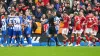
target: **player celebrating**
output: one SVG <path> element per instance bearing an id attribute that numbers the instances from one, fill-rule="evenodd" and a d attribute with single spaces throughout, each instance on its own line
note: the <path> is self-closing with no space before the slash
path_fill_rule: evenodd
<path id="1" fill-rule="evenodd" d="M 27 40 L 28 44 L 27 47 L 31 47 L 32 45 L 31 40 L 31 36 L 32 30 L 31 29 L 32 19 L 28 11 L 26 11 L 26 16 L 24 16 L 24 26 L 25 26 L 24 30 L 25 36 Z"/>
<path id="2" fill-rule="evenodd" d="M 85 21 L 86 19 L 83 13 L 83 12 L 80 11 L 79 14 L 81 21 L 80 25 L 81 24 L 83 34 L 85 34 Z M 81 40 L 85 41 L 82 37 Z"/>
<path id="3" fill-rule="evenodd" d="M 7 40 L 8 47 L 9 46 L 11 46 L 11 42 L 13 35 L 13 20 L 15 16 L 15 12 L 13 11 L 11 11 L 11 13 L 8 17 L 7 21 L 8 27 L 8 36 L 9 36 Z"/>
<path id="4" fill-rule="evenodd" d="M 80 17 L 77 15 L 75 15 L 74 20 L 75 26 L 74 24 L 74 29 L 76 32 L 76 45 L 74 46 L 80 46 L 81 36 L 82 32 L 81 21 Z"/>
<path id="5" fill-rule="evenodd" d="M 96 37 L 98 30 L 98 18 L 94 16 L 94 21 L 93 19 L 94 23 L 93 28 L 93 34 L 92 32 L 93 37 L 93 41 L 92 39 L 93 42 L 93 45 L 96 46 L 96 43 L 94 42 L 98 41 L 98 37 L 97 39 Z"/>
<path id="6" fill-rule="evenodd" d="M 1 18 L 2 27 L 1 28 L 2 33 L 2 37 L 0 41 L 1 41 L 0 44 L 1 47 L 5 47 L 3 46 L 4 40 L 5 36 L 6 38 L 7 30 L 6 32 L 7 28 L 7 21 L 4 15 L 2 15 Z"/>
<path id="7" fill-rule="evenodd" d="M 63 43 L 64 41 L 64 46 L 66 46 L 66 42 L 69 42 L 68 37 L 65 35 L 68 35 L 69 28 L 70 18 L 67 14 L 66 12 L 63 13 L 64 17 L 63 15 L 64 26 L 62 31 L 62 35 L 64 38 Z M 67 45 L 70 46 L 72 45 Z"/>
<path id="8" fill-rule="evenodd" d="M 92 36 L 94 23 L 93 19 L 94 21 L 94 16 L 92 12 L 91 14 L 91 10 L 90 12 L 86 17 L 86 23 L 85 21 L 86 25 L 85 28 L 86 26 L 85 35 L 86 39 L 88 42 L 88 46 L 90 46 L 93 35 Z M 89 36 L 88 37 L 88 35 L 89 35 Z"/>
<path id="9" fill-rule="evenodd" d="M 57 34 L 58 34 L 59 26 L 61 18 L 57 16 L 59 15 L 55 12 L 53 13 L 54 15 L 53 14 L 54 18 L 54 21 Z"/>
<path id="10" fill-rule="evenodd" d="M 22 40 L 23 39 L 23 36 L 22 36 L 22 27 L 21 26 L 22 25 L 22 19 L 17 14 L 13 20 L 13 38 L 12 38 L 12 43 L 14 43 L 15 38 L 17 41 L 18 46 L 22 46 L 22 43 L 20 43 L 20 40 Z M 21 42 L 22 42 L 22 41 Z"/>

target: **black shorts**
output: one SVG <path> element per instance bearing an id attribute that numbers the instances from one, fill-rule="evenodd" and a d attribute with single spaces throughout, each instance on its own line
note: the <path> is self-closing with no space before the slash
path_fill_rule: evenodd
<path id="1" fill-rule="evenodd" d="M 56 31 L 55 26 L 50 26 L 48 32 L 49 30 L 49 34 L 54 34 L 52 35 L 56 34 Z"/>

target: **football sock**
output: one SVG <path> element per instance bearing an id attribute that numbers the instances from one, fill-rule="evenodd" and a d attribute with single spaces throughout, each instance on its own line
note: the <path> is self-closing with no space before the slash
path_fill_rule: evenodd
<path id="1" fill-rule="evenodd" d="M 81 37 L 78 37 L 78 43 L 79 45 L 81 41 Z"/>
<path id="2" fill-rule="evenodd" d="M 1 41 L 1 44 L 5 43 L 4 42 L 4 37 L 2 37 L 0 41 Z"/>
<path id="3" fill-rule="evenodd" d="M 11 44 L 11 38 L 9 38 L 8 37 L 7 42 L 8 45 Z"/>
<path id="4" fill-rule="evenodd" d="M 96 45 L 96 42 L 93 42 L 93 45 Z"/>
<path id="5" fill-rule="evenodd" d="M 21 38 L 21 44 L 24 44 L 24 38 Z"/>
<path id="6" fill-rule="evenodd" d="M 71 39 L 71 43 L 75 42 L 74 41 L 74 36 L 72 36 Z"/>
<path id="7" fill-rule="evenodd" d="M 69 43 L 69 40 L 67 40 L 63 42 L 64 44 L 65 46 L 68 41 Z"/>
<path id="8" fill-rule="evenodd" d="M 77 45 L 80 44 L 80 40 L 81 40 L 79 36 L 76 42 Z"/>
<path id="9" fill-rule="evenodd" d="M 20 38 L 16 38 L 17 43 L 19 46 L 20 42 Z"/>
<path id="10" fill-rule="evenodd" d="M 11 42 L 12 40 L 12 44 L 15 44 L 15 38 L 12 38 Z"/>
<path id="11" fill-rule="evenodd" d="M 89 38 L 86 34 L 85 36 L 87 41 L 89 41 Z"/>
<path id="12" fill-rule="evenodd" d="M 54 41 L 55 43 L 55 41 L 54 37 L 51 37 L 50 40 Z"/>
<path id="13" fill-rule="evenodd" d="M 89 41 L 92 41 L 93 38 L 91 37 L 89 37 Z"/>
<path id="14" fill-rule="evenodd" d="M 48 36 L 47 45 L 50 46 L 50 38 Z"/>
<path id="15" fill-rule="evenodd" d="M 56 45 L 58 45 L 58 42 L 57 37 L 55 37 Z"/>
<path id="16" fill-rule="evenodd" d="M 31 37 L 26 38 L 28 39 L 28 44 L 32 44 L 31 39 Z"/>

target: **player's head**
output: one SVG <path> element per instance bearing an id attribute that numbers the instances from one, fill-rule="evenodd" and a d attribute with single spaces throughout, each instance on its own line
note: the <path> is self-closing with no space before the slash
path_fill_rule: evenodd
<path id="1" fill-rule="evenodd" d="M 81 16 L 83 16 L 84 15 L 82 11 L 80 11 L 79 14 Z"/>
<path id="2" fill-rule="evenodd" d="M 94 15 L 92 11 L 90 10 L 88 14 L 89 16 L 90 17 L 94 17 Z"/>
<path id="3" fill-rule="evenodd" d="M 57 16 L 57 14 L 54 10 L 54 12 L 52 12 L 53 16 Z"/>
<path id="4" fill-rule="evenodd" d="M 30 15 L 30 11 L 28 9 L 25 11 L 25 15 L 28 16 Z"/>
<path id="5" fill-rule="evenodd" d="M 41 9 L 39 7 L 37 10 L 38 13 L 41 13 Z"/>
<path id="6" fill-rule="evenodd" d="M 26 19 L 26 15 L 23 15 L 23 18 Z"/>
<path id="7" fill-rule="evenodd" d="M 63 16 L 68 16 L 67 12 L 65 10 L 63 13 Z"/>
<path id="8" fill-rule="evenodd" d="M 51 10 L 48 10 L 47 13 L 47 17 L 49 18 L 52 14 Z"/>
<path id="9" fill-rule="evenodd" d="M 32 15 L 32 18 L 33 20 L 36 19 L 34 15 Z"/>
<path id="10" fill-rule="evenodd" d="M 5 15 L 3 15 L 2 14 L 1 19 L 4 19 L 5 17 Z"/>
<path id="11" fill-rule="evenodd" d="M 78 12 L 74 12 L 74 16 L 78 16 L 80 14 Z"/>
<path id="12" fill-rule="evenodd" d="M 21 12 L 19 12 L 19 16 L 22 16 L 24 14 Z"/>
<path id="13" fill-rule="evenodd" d="M 11 11 L 11 14 L 9 15 L 15 16 L 16 12 L 15 11 Z"/>
<path id="14" fill-rule="evenodd" d="M 47 13 L 49 15 L 53 14 L 52 13 L 51 10 L 48 10 Z"/>
<path id="15" fill-rule="evenodd" d="M 46 18 L 46 15 L 44 14 L 43 13 L 42 18 Z"/>

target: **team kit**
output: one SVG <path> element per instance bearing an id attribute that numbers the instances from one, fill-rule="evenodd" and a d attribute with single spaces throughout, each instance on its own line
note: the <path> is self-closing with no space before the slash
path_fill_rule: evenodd
<path id="1" fill-rule="evenodd" d="M 64 38 L 63 41 L 63 47 L 64 45 L 65 47 L 67 42 L 68 44 L 68 46 L 73 46 L 73 42 L 74 42 L 76 38 L 76 45 L 74 46 L 80 46 L 81 39 L 82 40 L 84 40 L 84 42 L 88 42 L 88 46 L 92 45 L 91 44 L 91 43 L 95 46 L 97 41 L 99 41 L 100 43 L 100 40 L 96 37 L 98 30 L 98 19 L 93 13 L 89 13 L 87 16 L 83 16 L 85 15 L 81 12 L 77 13 L 76 11 L 74 14 L 74 24 L 72 27 L 71 24 L 72 24 L 71 21 L 72 20 L 70 16 L 71 15 L 69 15 L 65 12 L 64 11 L 61 17 L 57 16 L 57 14 L 53 12 L 53 15 L 52 13 L 51 17 L 48 18 L 46 22 L 40 23 L 43 24 L 48 24 L 47 35 L 47 45 L 50 46 L 50 41 L 52 37 L 53 36 L 56 43 L 56 46 L 62 46 L 62 45 L 59 44 L 59 37 L 57 38 L 58 33 L 60 24 L 62 21 L 63 25 L 64 23 L 63 28 L 61 33 L 63 38 Z M 32 38 L 31 40 L 32 35 L 31 37 L 32 31 L 32 16 L 30 15 L 26 15 L 28 14 L 24 15 L 26 16 L 18 15 L 14 12 L 11 12 L 10 15 L 9 14 L 6 18 L 5 15 L 2 15 L 1 17 L 1 21 L 2 25 L 1 30 L 2 34 L 0 42 L 0 46 L 3 47 L 5 46 L 3 46 L 6 36 L 7 38 L 6 34 L 7 36 L 8 34 L 8 38 L 6 40 L 7 42 L 7 46 L 11 46 L 16 43 L 15 42 L 16 40 L 17 46 L 22 46 L 23 43 L 24 45 L 24 38 L 28 39 L 27 40 L 28 45 L 26 46 L 31 47 L 32 45 Z M 69 28 L 70 29 L 72 29 L 72 32 L 70 37 L 68 37 Z M 83 34 L 86 39 L 83 39 L 81 35 Z"/>

